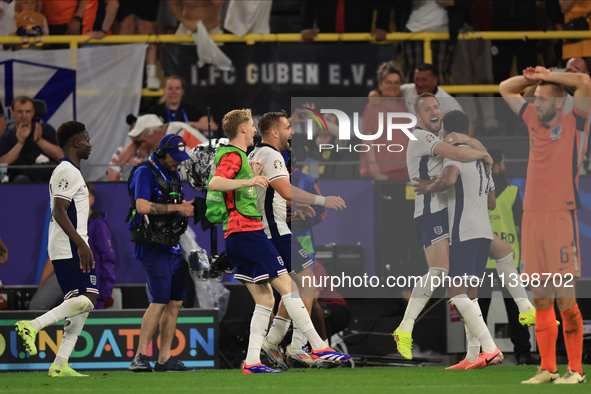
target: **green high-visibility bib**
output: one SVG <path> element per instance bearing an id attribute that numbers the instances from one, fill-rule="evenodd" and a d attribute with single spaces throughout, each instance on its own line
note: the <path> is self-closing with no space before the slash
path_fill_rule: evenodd
<path id="1" fill-rule="evenodd" d="M 512 208 L 520 188 L 510 185 L 496 198 L 496 208 L 488 213 L 493 232 L 502 240 L 510 244 L 513 250 L 515 267 L 518 267 L 520 259 L 520 246 L 518 234 L 514 219 Z M 496 268 L 496 264 L 494 260 L 489 257 L 486 268 Z"/>

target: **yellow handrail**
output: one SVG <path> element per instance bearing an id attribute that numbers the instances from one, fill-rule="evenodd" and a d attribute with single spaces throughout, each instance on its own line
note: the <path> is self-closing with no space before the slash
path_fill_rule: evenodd
<path id="1" fill-rule="evenodd" d="M 172 35 L 112 35 L 99 39 L 90 39 L 86 36 L 43 36 L 42 41 L 49 44 L 70 44 L 70 49 L 77 49 L 82 44 L 114 44 L 137 43 L 193 43 L 193 37 L 189 35 Z M 591 39 L 591 31 L 528 31 L 526 32 L 479 32 L 463 33 L 458 35 L 458 40 L 524 40 L 575 39 Z M 301 37 L 299 33 L 291 33 L 287 34 L 251 34 L 240 37 L 229 34 L 214 34 L 210 36 L 215 42 L 224 43 L 245 43 L 252 45 L 258 42 L 301 42 Z M 429 32 L 407 33 L 388 33 L 383 44 L 409 40 L 416 41 L 424 41 L 424 63 L 432 63 L 431 41 L 436 40 L 449 40 L 449 33 L 433 33 Z M 321 33 L 313 41 L 318 42 L 375 42 L 375 38 L 369 33 Z M 451 94 L 466 93 L 498 93 L 498 85 L 464 85 L 462 86 L 441 86 L 444 90 Z M 0 44 L 22 44 L 22 38 L 13 36 L 2 36 L 0 40 Z M 162 96 L 162 90 L 154 91 L 143 89 L 142 96 Z"/>

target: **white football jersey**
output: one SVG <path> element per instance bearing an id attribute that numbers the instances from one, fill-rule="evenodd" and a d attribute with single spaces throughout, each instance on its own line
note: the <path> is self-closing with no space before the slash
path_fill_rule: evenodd
<path id="1" fill-rule="evenodd" d="M 443 167 L 443 157 L 434 154 L 434 150 L 435 146 L 442 141 L 432 133 L 421 129 L 414 129 L 413 134 L 418 140 L 409 140 L 406 159 L 409 179 L 418 178 L 428 180 L 436 175 L 440 175 Z M 438 212 L 447 207 L 446 194 L 443 192 L 427 195 L 415 195 L 415 205 L 414 218 L 424 215 Z"/>
<path id="2" fill-rule="evenodd" d="M 70 239 L 54 218 L 54 198 L 60 198 L 71 202 L 67 210 L 67 214 L 77 232 L 88 245 L 87 225 L 89 214 L 89 193 L 82 175 L 79 169 L 68 159 L 61 159 L 59 164 L 54 170 L 51 177 L 49 185 L 51 214 L 51 218 L 49 226 L 48 247 L 49 257 L 52 261 L 56 260 L 74 258 Z"/>
<path id="3" fill-rule="evenodd" d="M 488 193 L 495 190 L 494 183 L 491 175 L 487 172 L 486 163 L 481 160 L 467 163 L 463 163 L 445 158 L 443 168 L 454 166 L 460 170 L 456 183 L 446 191 L 447 195 L 448 212 L 450 243 L 462 242 L 473 239 L 483 238 L 492 240 L 493 236 L 488 213 Z M 468 147 L 462 145 L 460 147 Z"/>
<path id="4" fill-rule="evenodd" d="M 281 153 L 270 145 L 261 143 L 256 146 L 249 156 L 249 161 L 259 161 L 264 167 L 260 175 L 266 176 L 270 180 L 270 185 L 266 190 L 256 185 L 257 199 L 257 210 L 262 216 L 262 222 L 265 227 L 265 233 L 269 239 L 274 238 L 291 233 L 286 221 L 287 213 L 286 208 L 287 206 L 286 201 L 278 192 L 273 189 L 273 181 L 286 177 L 289 183 L 289 173 Z"/>

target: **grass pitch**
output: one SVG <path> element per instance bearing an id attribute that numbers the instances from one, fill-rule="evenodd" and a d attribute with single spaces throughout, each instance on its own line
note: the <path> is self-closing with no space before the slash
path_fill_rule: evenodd
<path id="1" fill-rule="evenodd" d="M 319 393 L 417 393 L 452 393 L 456 394 L 497 392 L 502 394 L 551 393 L 588 393 L 590 389 L 588 384 L 562 386 L 550 384 L 538 385 L 522 385 L 520 382 L 533 376 L 538 368 L 534 366 L 494 366 L 483 370 L 465 371 L 446 371 L 444 367 L 370 368 L 318 370 L 312 369 L 293 369 L 285 373 L 272 375 L 244 375 L 238 370 L 226 370 L 198 371 L 190 373 L 134 373 L 126 371 L 105 371 L 85 372 L 90 378 L 48 378 L 45 372 L 11 373 L 0 373 L 0 392 L 52 393 L 59 392 L 144 392 L 148 393 L 159 392 L 169 393 L 189 391 L 215 393 L 227 392 L 238 393 L 253 393 L 261 391 Z M 559 366 L 560 375 L 566 373 L 566 366 Z"/>

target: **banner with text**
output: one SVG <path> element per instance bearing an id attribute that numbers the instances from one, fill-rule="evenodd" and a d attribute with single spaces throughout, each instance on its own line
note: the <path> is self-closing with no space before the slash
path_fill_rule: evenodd
<path id="1" fill-rule="evenodd" d="M 211 66 L 197 67 L 197 54 L 194 46 L 180 45 L 164 45 L 164 75 L 179 75 L 187 81 L 188 88 L 183 99 L 202 108 L 211 107 L 215 120 L 219 122 L 225 113 L 233 109 L 242 108 L 251 108 L 255 116 L 270 111 L 290 108 L 291 97 L 327 96 L 332 97 L 367 97 L 369 91 L 377 87 L 376 72 L 381 63 L 396 59 L 395 45 L 378 45 L 363 43 L 297 44 L 260 43 L 255 45 L 237 44 L 225 44 L 221 48 L 232 61 L 233 65 L 231 71 L 221 71 Z"/>

